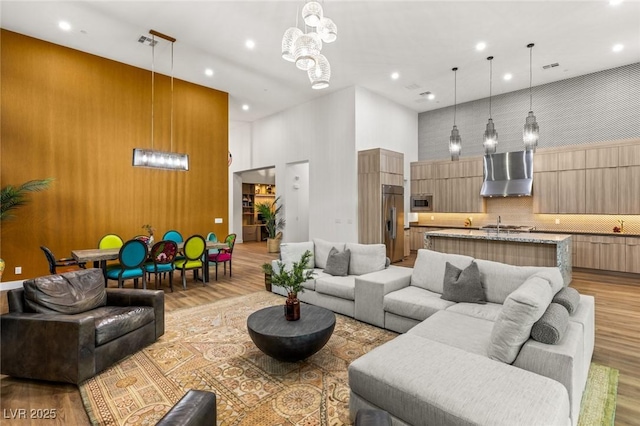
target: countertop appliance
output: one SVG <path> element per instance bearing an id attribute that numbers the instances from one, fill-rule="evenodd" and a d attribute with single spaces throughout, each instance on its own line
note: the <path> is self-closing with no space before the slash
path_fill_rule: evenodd
<path id="1" fill-rule="evenodd" d="M 382 185 L 382 227 L 383 241 L 386 246 L 386 254 L 391 262 L 397 262 L 402 260 L 404 256 L 404 189 L 402 186 Z"/>
<path id="2" fill-rule="evenodd" d="M 481 191 L 481 196 L 486 197 L 531 196 L 533 184 L 533 151 L 515 151 L 517 152 L 498 153 L 485 155 L 483 161 L 484 182 Z"/>
<path id="3" fill-rule="evenodd" d="M 433 196 L 430 194 L 415 194 L 410 197 L 410 212 L 429 212 L 433 210 Z"/>

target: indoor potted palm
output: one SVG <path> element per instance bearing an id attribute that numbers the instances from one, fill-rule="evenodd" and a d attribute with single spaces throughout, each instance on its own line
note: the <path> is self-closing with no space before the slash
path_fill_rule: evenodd
<path id="1" fill-rule="evenodd" d="M 285 220 L 282 216 L 283 205 L 279 203 L 280 197 L 276 197 L 272 202 L 256 203 L 255 207 L 259 214 L 262 218 L 268 234 L 267 243 L 268 253 L 276 253 L 280 251 L 279 249 L 280 241 L 282 237 L 282 233 L 280 231 L 285 227 Z"/>
<path id="2" fill-rule="evenodd" d="M 285 318 L 290 321 L 294 321 L 300 319 L 300 303 L 297 297 L 298 293 L 303 292 L 304 288 L 302 284 L 306 281 L 313 278 L 314 270 L 308 268 L 308 263 L 311 257 L 311 252 L 307 249 L 298 262 L 294 262 L 292 266 L 288 267 L 281 261 L 277 262 L 278 267 L 272 269 L 271 279 L 272 285 L 283 287 L 287 293 L 285 309 Z"/>
<path id="3" fill-rule="evenodd" d="M 0 222 L 13 217 L 14 217 L 10 212 L 28 203 L 27 193 L 42 191 L 48 188 L 53 180 L 53 178 L 48 178 L 46 179 L 28 181 L 19 186 L 15 187 L 11 185 L 7 185 L 0 190 Z M 5 263 L 4 260 L 0 259 L 0 281 L 5 267 Z"/>

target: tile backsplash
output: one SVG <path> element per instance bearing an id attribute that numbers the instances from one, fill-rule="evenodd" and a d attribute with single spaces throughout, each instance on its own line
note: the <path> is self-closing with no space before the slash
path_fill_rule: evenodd
<path id="1" fill-rule="evenodd" d="M 624 220 L 624 234 L 631 235 L 640 235 L 640 215 L 599 215 L 557 214 L 533 214 L 533 197 L 521 197 L 509 198 L 490 198 L 486 200 L 486 213 L 418 213 L 418 223 L 425 226 L 448 227 L 463 227 L 466 219 L 472 217 L 473 227 L 479 227 L 490 224 L 495 224 L 499 215 L 503 225 L 533 226 L 538 230 L 552 231 L 560 233 L 565 232 L 578 233 L 582 232 L 589 233 L 608 233 L 613 234 L 613 228 L 620 225 L 618 220 Z M 556 219 L 560 221 L 556 225 Z"/>

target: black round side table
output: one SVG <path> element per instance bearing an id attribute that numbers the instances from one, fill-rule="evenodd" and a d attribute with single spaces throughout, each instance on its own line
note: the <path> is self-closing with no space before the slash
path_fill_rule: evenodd
<path id="1" fill-rule="evenodd" d="M 301 312 L 300 319 L 296 321 L 287 321 L 284 316 L 284 305 L 270 307 L 262 309 L 251 314 L 247 320 L 247 326 L 250 337 L 259 349 L 266 354 L 280 361 L 293 362 L 307 358 L 321 349 L 328 341 L 335 327 L 335 315 L 332 311 L 312 305 L 301 304 L 300 308 Z"/>

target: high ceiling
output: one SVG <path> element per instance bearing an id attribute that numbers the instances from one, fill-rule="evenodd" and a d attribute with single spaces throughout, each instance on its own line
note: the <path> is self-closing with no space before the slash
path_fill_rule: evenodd
<path id="1" fill-rule="evenodd" d="M 322 52 L 331 63 L 331 87 L 321 90 L 312 90 L 306 73 L 280 57 L 282 35 L 287 28 L 296 25 L 296 11 L 304 5 L 304 1 L 4 1 L 0 3 L 1 25 L 6 29 L 146 69 L 151 69 L 151 48 L 137 41 L 152 29 L 176 38 L 174 69 L 175 77 L 230 93 L 229 116 L 231 120 L 252 121 L 349 86 L 359 85 L 418 112 L 453 105 L 453 67 L 457 65 L 457 103 L 488 97 L 489 91 L 489 66 L 486 56 L 493 55 L 493 95 L 529 87 L 529 50 L 525 46 L 533 41 L 533 84 L 538 85 L 640 61 L 640 0 L 629 0 L 612 7 L 608 0 L 586 1 L 349 1 L 327 0 L 323 2 L 324 11 L 338 26 L 338 41 L 324 46 Z M 155 70 L 170 75 L 169 43 L 164 41 L 156 47 Z M 59 21 L 67 21 L 72 28 L 65 32 L 58 27 Z M 429 100 L 419 94 L 428 91 L 435 93 L 435 99 Z M 624 49 L 618 53 L 611 51 L 614 44 L 624 44 Z M 256 42 L 253 50 L 244 46 L 247 38 Z M 486 42 L 485 51 L 476 51 L 477 42 Z M 207 67 L 215 71 L 212 77 L 204 75 Z M 505 72 L 514 75 L 510 82 L 503 79 Z M 396 81 L 389 78 L 394 71 L 400 75 Z M 560 65 L 546 70 L 543 66 L 553 63 Z M 249 110 L 243 111 L 242 104 L 249 104 Z"/>

